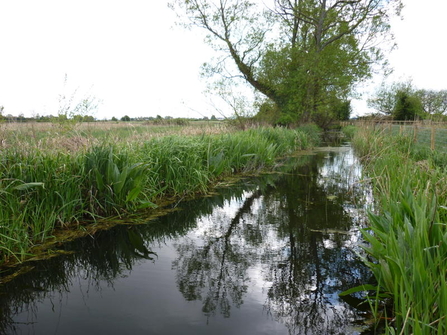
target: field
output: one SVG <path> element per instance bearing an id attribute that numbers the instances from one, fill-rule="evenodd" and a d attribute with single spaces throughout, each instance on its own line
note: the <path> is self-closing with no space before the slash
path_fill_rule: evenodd
<path id="1" fill-rule="evenodd" d="M 109 122 L 61 123 L 38 122 L 16 123 L 17 122 L 10 123 L 4 122 L 0 124 L 0 150 L 17 145 L 24 145 L 45 150 L 68 151 L 73 152 L 106 141 L 125 141 L 129 142 L 144 141 L 157 137 L 171 135 L 176 135 L 185 136 L 206 134 L 207 135 L 216 134 L 233 131 L 226 123 L 213 121 L 200 121 L 190 122 L 185 125 L 154 125 L 148 122 Z"/>
<path id="2" fill-rule="evenodd" d="M 205 194 L 218 180 L 236 174 L 251 173 L 273 168 L 279 158 L 316 144 L 318 134 L 315 128 L 300 130 L 261 128 L 238 131 L 221 122 L 163 126 L 157 126 L 140 123 L 97 123 L 77 124 L 42 124 L 38 123 L 12 124 L 0 124 L 0 262 L 4 264 L 12 261 L 19 262 L 32 256 L 32 248 L 44 243 L 58 230 L 83 230 L 101 218 L 124 217 L 140 211 L 146 211 L 158 206 L 168 200 L 179 199 L 196 194 Z"/>
<path id="3" fill-rule="evenodd" d="M 351 126 L 358 125 L 363 128 L 376 130 L 391 136 L 404 135 L 407 137 L 411 137 L 414 143 L 426 148 L 428 147 L 432 150 L 439 152 L 447 153 L 447 123 L 443 122 L 437 122 L 426 120 L 420 121 L 373 121 L 343 122 L 344 125 L 351 124 Z"/>

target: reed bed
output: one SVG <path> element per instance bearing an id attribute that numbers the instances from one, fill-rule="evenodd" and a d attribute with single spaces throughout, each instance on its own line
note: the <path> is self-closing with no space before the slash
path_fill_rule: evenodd
<path id="1" fill-rule="evenodd" d="M 413 142 L 412 138 L 404 135 L 391 136 L 380 131 L 363 129 L 355 133 L 353 141 L 354 147 L 363 157 L 367 172 L 375 187 L 377 200 L 381 209 L 379 213 L 369 214 L 370 229 L 364 231 L 364 237 L 369 242 L 365 249 L 368 255 L 364 260 L 370 267 L 378 284 L 372 305 L 376 317 L 386 320 L 386 334 L 447 334 L 447 206 L 447 181 L 446 160 L 436 152 L 422 148 Z"/>
<path id="2" fill-rule="evenodd" d="M 57 229 L 80 227 L 99 218 L 128 215 L 137 211 L 155 207 L 167 198 L 178 199 L 198 193 L 205 193 L 220 179 L 236 173 L 251 173 L 265 169 L 271 169 L 279 158 L 316 144 L 305 131 L 284 129 L 252 129 L 242 132 L 217 130 L 213 128 L 200 128 L 195 130 L 186 127 L 173 136 L 170 128 L 161 135 L 152 135 L 148 131 L 132 132 L 119 138 L 119 130 L 109 132 L 103 129 L 101 135 L 89 136 L 72 129 L 59 137 L 59 147 L 55 141 L 54 129 L 43 130 L 44 134 L 28 129 L 23 133 L 3 131 L 4 141 L 0 151 L 0 263 L 27 258 L 32 247 L 46 240 Z M 72 147 L 65 145 L 69 139 L 77 139 L 79 144 Z"/>

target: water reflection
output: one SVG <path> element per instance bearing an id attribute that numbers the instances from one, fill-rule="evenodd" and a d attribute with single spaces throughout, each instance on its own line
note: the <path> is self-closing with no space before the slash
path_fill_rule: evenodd
<path id="1" fill-rule="evenodd" d="M 323 150 L 304 158 L 287 174 L 272 175 L 247 181 L 213 196 L 181 204 L 182 210 L 143 225 L 117 228 L 65 245 L 65 249 L 74 253 L 29 265 L 34 267 L 27 275 L 18 277 L 0 288 L 0 333 L 93 333 L 97 326 L 92 319 L 101 324 L 101 332 L 111 334 L 127 333 L 140 334 L 208 334 L 212 332 L 219 334 L 358 334 L 353 325 L 359 318 L 357 312 L 338 298 L 339 292 L 364 282 L 370 273 L 356 258 L 364 207 L 372 199 L 369 188 L 359 182 L 361 170 L 350 148 Z M 67 327 L 85 313 L 92 318 Z"/>
<path id="2" fill-rule="evenodd" d="M 272 186 L 249 193 L 243 199 L 230 201 L 227 206 L 198 221 L 198 229 L 176 244 L 178 259 L 173 263 L 176 270 L 179 289 L 187 300 L 202 300 L 203 312 L 210 316 L 218 312 L 229 318 L 231 308 L 240 306 L 249 285 L 253 285 L 253 278 L 262 283 L 265 294 L 265 312 L 287 326 L 290 334 L 346 334 L 350 327 L 348 320 L 355 321 L 356 314 L 338 298 L 338 293 L 353 286 L 359 285 L 369 273 L 355 255 L 359 232 L 359 225 L 353 225 L 353 218 L 359 224 L 360 213 L 353 211 L 353 201 L 369 199 L 369 193 L 358 187 L 361 173 L 350 149 L 325 153 L 325 159 L 314 159 L 308 164 L 297 169 L 286 178 L 281 178 Z"/>

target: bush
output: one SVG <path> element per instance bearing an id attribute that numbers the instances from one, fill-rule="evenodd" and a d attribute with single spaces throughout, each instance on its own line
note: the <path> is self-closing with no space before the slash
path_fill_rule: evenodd
<path id="1" fill-rule="evenodd" d="M 297 129 L 297 130 L 306 134 L 309 140 L 314 146 L 319 145 L 321 142 L 321 137 L 322 131 L 316 124 L 312 123 L 307 123 L 309 124 L 300 125 Z"/>

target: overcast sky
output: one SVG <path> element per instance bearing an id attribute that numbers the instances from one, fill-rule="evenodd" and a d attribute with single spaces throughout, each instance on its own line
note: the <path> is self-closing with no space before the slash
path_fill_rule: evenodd
<path id="1" fill-rule="evenodd" d="M 77 89 L 77 97 L 91 95 L 103 101 L 95 115 L 98 119 L 127 116 L 151 116 L 196 117 L 218 115 L 204 95 L 205 84 L 199 77 L 200 65 L 212 57 L 212 52 L 203 42 L 202 36 L 196 31 L 187 31 L 175 26 L 176 16 L 167 6 L 165 0 L 130 0 L 126 1 L 100 0 L 0 0 L 0 106 L 5 106 L 4 114 L 18 115 L 22 113 L 27 116 L 57 114 L 58 96 L 64 94 L 69 98 Z M 402 80 L 412 79 L 417 88 L 447 89 L 446 45 L 444 36 L 447 30 L 445 15 L 447 11 L 447 0 L 405 0 L 404 21 L 395 21 L 393 25 L 399 48 L 388 57 L 395 70 L 394 79 Z M 356 103 L 354 114 L 365 114 L 364 104 Z M 373 91 L 372 86 L 368 86 L 366 91 Z"/>

